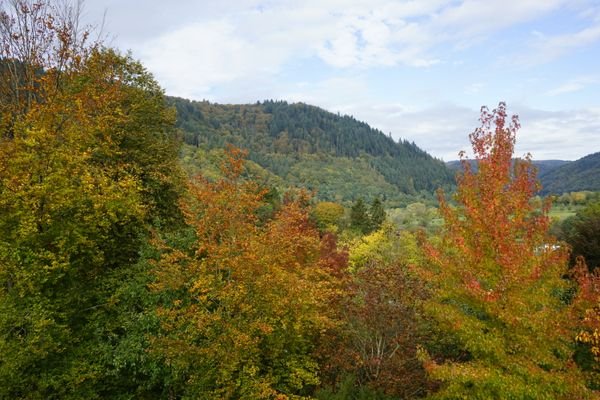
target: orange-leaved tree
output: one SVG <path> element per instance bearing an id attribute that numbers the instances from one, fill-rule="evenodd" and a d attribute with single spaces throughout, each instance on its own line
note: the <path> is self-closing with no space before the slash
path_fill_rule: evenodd
<path id="1" fill-rule="evenodd" d="M 154 353 L 164 359 L 178 377 L 170 389 L 173 394 L 206 399 L 255 399 L 307 395 L 319 383 L 317 362 L 312 353 L 321 335 L 335 325 L 327 306 L 336 292 L 336 272 L 346 261 L 332 247 L 331 241 L 322 241 L 317 230 L 310 222 L 305 197 L 286 201 L 272 219 L 259 224 L 258 211 L 265 202 L 265 192 L 256 183 L 243 177 L 244 163 L 242 151 L 231 148 L 223 165 L 223 178 L 215 181 L 199 178 L 189 186 L 189 197 L 182 206 L 187 222 L 195 233 L 196 241 L 191 249 L 166 248 L 155 269 L 157 280 L 152 287 L 166 298 L 159 312 L 163 332 L 153 340 Z"/>
<path id="2" fill-rule="evenodd" d="M 558 245 L 548 234 L 548 203 L 538 210 L 530 200 L 539 187 L 529 154 L 522 160 L 513 160 L 515 137 L 520 125 L 517 117 L 508 118 L 505 104 L 501 103 L 493 112 L 484 107 L 481 111 L 481 125 L 470 136 L 476 163 L 474 165 L 461 154 L 463 172 L 457 176 L 456 205 L 449 203 L 440 191 L 440 210 L 445 222 L 444 229 L 439 240 L 430 242 L 426 248 L 429 264 L 420 271 L 431 283 L 432 299 L 426 307 L 428 313 L 448 336 L 454 345 L 442 351 L 438 348 L 429 355 L 424 352 L 425 365 L 433 377 L 441 381 L 441 388 L 433 398 L 584 398 L 589 396 L 577 368 L 572 361 L 573 325 L 570 320 L 568 300 L 569 286 L 564 277 L 568 266 L 566 249 Z"/>
<path id="3" fill-rule="evenodd" d="M 579 330 L 575 338 L 578 343 L 582 345 L 577 355 L 578 362 L 584 370 L 588 379 L 590 386 L 596 389 L 600 386 L 600 271 L 597 267 L 591 271 L 588 267 L 583 256 L 577 256 L 575 260 L 575 264 L 572 268 L 572 274 L 578 285 L 576 295 L 573 299 L 573 308 L 574 316 L 579 318 Z"/>

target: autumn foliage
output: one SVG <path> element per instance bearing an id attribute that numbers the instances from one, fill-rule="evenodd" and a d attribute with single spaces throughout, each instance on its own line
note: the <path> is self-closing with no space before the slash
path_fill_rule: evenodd
<path id="1" fill-rule="evenodd" d="M 566 280 L 568 252 L 547 235 L 548 226 L 547 205 L 538 210 L 530 201 L 538 186 L 529 156 L 513 163 L 512 156 L 519 123 L 515 115 L 509 120 L 504 102 L 491 112 L 482 107 L 481 118 L 482 125 L 470 135 L 478 171 L 474 173 L 469 162 L 463 158 L 464 172 L 457 177 L 456 205 L 451 204 L 440 193 L 440 209 L 445 221 L 445 229 L 440 239 L 426 246 L 429 264 L 421 273 L 432 282 L 433 297 L 426 311 L 454 340 L 454 348 L 424 356 L 425 364 L 432 376 L 444 384 L 434 398 L 454 398 L 468 394 L 469 398 L 584 398 L 588 396 L 578 371 L 572 360 L 574 327 L 569 318 L 568 294 L 570 286 Z"/>
<path id="2" fill-rule="evenodd" d="M 257 225 L 257 211 L 262 204 L 265 192 L 257 184 L 242 177 L 243 167 L 242 152 L 231 148 L 223 167 L 224 178 L 213 182 L 200 177 L 190 184 L 189 197 L 183 204 L 186 220 L 193 229 L 197 240 L 191 251 L 172 249 L 166 251 L 156 267 L 157 282 L 153 286 L 155 290 L 169 294 L 169 299 L 159 311 L 162 322 L 163 333 L 154 339 L 153 351 L 159 354 L 186 379 L 181 392 L 195 398 L 229 398 L 254 399 L 308 393 L 319 383 L 318 366 L 312 352 L 322 334 L 336 325 L 327 308 L 337 294 L 336 271 L 345 267 L 345 257 L 338 255 L 330 240 L 322 241 L 315 227 L 310 223 L 303 193 L 286 201 L 271 220 L 264 226 Z"/>
<path id="3" fill-rule="evenodd" d="M 76 393 L 83 397 L 100 390 L 95 385 L 105 379 L 108 370 L 91 365 L 114 350 L 110 345 L 100 350 L 107 340 L 97 333 L 109 323 L 100 323 L 118 285 L 112 278 L 115 271 L 128 271 L 138 261 L 143 238 L 152 220 L 159 218 L 175 223 L 180 213 L 172 201 L 178 197 L 181 174 L 177 162 L 177 143 L 172 135 L 173 113 L 165 107 L 162 90 L 140 64 L 96 43 L 87 43 L 87 32 L 76 30 L 76 16 L 66 2 L 64 9 L 42 1 L 7 1 L 1 3 L 0 29 L 2 33 L 0 51 L 0 281 L 0 398 L 64 398 Z"/>
<path id="4" fill-rule="evenodd" d="M 482 108 L 481 126 L 470 135 L 477 169 L 465 157 L 453 200 L 438 194 L 444 226 L 438 236 L 409 232 L 387 220 L 383 204 L 377 197 L 369 212 L 361 200 L 350 209 L 333 202 L 316 203 L 304 191 L 259 185 L 242 149 L 227 147 L 220 170 L 187 179 L 179 163 L 174 111 L 166 106 L 162 90 L 140 63 L 90 39 L 89 31 L 78 29 L 77 10 L 66 3 L 38 0 L 0 0 L 0 317 L 0 398 L 5 399 L 334 399 L 464 398 L 563 399 L 594 398 L 600 385 L 600 269 L 589 272 L 582 257 L 568 270 L 568 247 L 548 236 L 548 204 L 531 200 L 539 188 L 529 154 L 523 160 L 512 160 L 519 120 L 508 116 L 504 102 L 492 111 Z M 589 251 L 588 238 L 594 239 L 592 211 L 574 226 Z M 339 246 L 336 233 L 347 240 Z"/>

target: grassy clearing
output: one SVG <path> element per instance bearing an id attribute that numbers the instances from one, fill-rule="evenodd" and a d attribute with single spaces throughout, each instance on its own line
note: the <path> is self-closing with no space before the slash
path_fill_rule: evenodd
<path id="1" fill-rule="evenodd" d="M 550 218 L 555 220 L 562 221 L 567 218 L 575 215 L 577 211 L 578 210 L 574 207 L 569 209 L 563 206 L 553 206 L 550 211 L 549 214 Z"/>

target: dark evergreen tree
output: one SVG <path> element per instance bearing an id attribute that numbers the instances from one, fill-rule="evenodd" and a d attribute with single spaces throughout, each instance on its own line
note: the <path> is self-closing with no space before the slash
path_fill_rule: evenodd
<path id="1" fill-rule="evenodd" d="M 382 203 L 378 196 L 376 197 L 371 204 L 370 213 L 371 230 L 378 230 L 382 225 L 386 218 L 386 214 Z"/>
<path id="2" fill-rule="evenodd" d="M 351 228 L 359 231 L 364 234 L 368 233 L 371 228 L 371 221 L 368 214 L 366 206 L 363 199 L 359 198 L 353 205 L 351 209 L 350 222 Z"/>

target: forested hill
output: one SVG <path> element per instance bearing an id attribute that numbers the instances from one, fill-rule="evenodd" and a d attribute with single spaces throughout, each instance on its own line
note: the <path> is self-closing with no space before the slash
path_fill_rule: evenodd
<path id="1" fill-rule="evenodd" d="M 537 168 L 537 174 L 538 178 L 557 168 L 565 165 L 570 163 L 570 161 L 562 160 L 532 160 L 532 164 Z M 461 161 L 457 160 L 454 160 L 446 162 L 447 167 L 454 171 L 458 171 L 462 169 Z M 474 160 L 470 160 L 471 166 L 476 170 L 477 166 Z"/>
<path id="2" fill-rule="evenodd" d="M 535 160 L 531 163 L 538 169 L 538 177 L 541 182 L 542 186 L 541 194 L 543 195 L 582 191 L 600 191 L 600 152 L 588 155 L 576 161 L 552 160 Z M 455 171 L 461 170 L 461 164 L 459 160 L 446 162 L 448 169 Z M 471 160 L 472 164 L 476 170 L 475 161 Z"/>
<path id="3" fill-rule="evenodd" d="M 425 192 L 431 192 L 441 186 L 447 186 L 453 184 L 453 175 L 442 161 L 435 159 L 414 144 L 407 141 L 396 142 L 390 137 L 351 116 L 335 114 L 316 107 L 301 103 L 290 104 L 282 101 L 266 101 L 261 103 L 241 105 L 224 105 L 170 97 L 169 101 L 176 107 L 178 114 L 177 126 L 183 131 L 185 143 L 203 150 L 222 148 L 229 143 L 249 150 L 249 158 L 287 184 L 300 186 L 318 190 L 318 198 L 333 200 L 353 200 L 359 197 L 381 196 L 390 199 Z"/>
<path id="4" fill-rule="evenodd" d="M 596 191 L 600 191 L 600 151 L 586 156 L 580 159 L 554 169 L 540 176 L 543 194 L 561 194 L 567 192 L 589 190 Z"/>
<path id="5" fill-rule="evenodd" d="M 533 160 L 533 164 L 537 167 L 538 171 L 538 178 L 544 175 L 557 168 L 561 167 L 570 163 L 572 161 L 560 160 Z"/>

